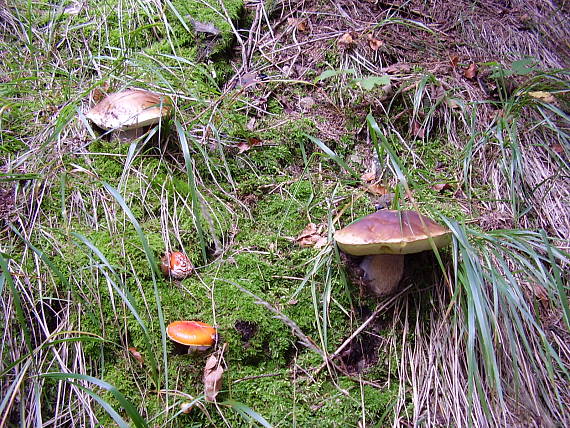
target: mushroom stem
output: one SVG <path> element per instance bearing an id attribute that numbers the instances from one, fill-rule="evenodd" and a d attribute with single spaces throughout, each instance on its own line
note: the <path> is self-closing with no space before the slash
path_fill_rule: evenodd
<path id="1" fill-rule="evenodd" d="M 403 275 L 404 265 L 404 255 L 381 254 L 379 255 L 368 255 L 360 262 L 360 267 L 365 273 L 365 279 L 368 280 L 368 285 L 372 292 L 377 295 L 388 295 L 394 293 Z"/>

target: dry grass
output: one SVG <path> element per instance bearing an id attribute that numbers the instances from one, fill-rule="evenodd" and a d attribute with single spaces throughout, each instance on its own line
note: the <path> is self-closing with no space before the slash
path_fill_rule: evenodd
<path id="1" fill-rule="evenodd" d="M 226 199 L 209 189 L 188 158 L 160 146 L 160 164 L 167 164 L 173 176 L 183 174 L 196 180 L 194 200 L 182 197 L 166 198 L 168 181 L 159 192 L 152 186 L 153 172 L 129 166 L 130 157 L 119 155 L 126 169 L 116 188 L 124 190 L 128 178 L 136 177 L 141 205 L 164 200 L 158 213 L 149 210 L 144 215 L 172 233 L 163 234 L 164 250 L 184 249 L 184 218 L 190 213 L 195 225 L 205 218 L 203 233 L 212 239 L 216 257 L 227 257 L 234 231 L 218 237 L 215 227 L 240 215 L 251 216 L 248 206 L 239 199 L 231 175 L 222 167 L 208 164 L 208 149 L 227 153 L 237 142 L 217 134 L 215 123 L 224 102 L 242 101 L 253 118 L 253 132 L 274 126 L 265 104 L 271 96 L 279 100 L 289 119 L 305 116 L 316 119 L 324 142 L 334 143 L 351 132 L 371 163 L 373 133 L 365 125 L 365 115 L 371 111 L 382 124 L 382 130 L 401 144 L 400 155 L 410 157 L 412 166 L 422 165 L 422 159 L 415 155 L 413 120 L 420 124 L 427 138 L 443 138 L 464 153 L 463 171 L 453 171 L 466 195 L 457 202 L 482 235 L 469 234 L 469 243 L 494 238 L 494 250 L 511 235 L 492 235 L 495 229 L 544 230 L 566 252 L 570 233 L 570 195 L 568 111 L 568 73 L 557 71 L 569 63 L 568 6 L 539 1 L 512 1 L 504 7 L 493 2 L 357 1 L 281 1 L 270 11 L 261 2 L 247 4 L 254 18 L 248 33 L 234 29 L 237 42 L 236 73 L 216 99 L 178 112 L 185 120 L 166 144 L 192 137 L 207 149 L 200 152 L 214 182 L 222 177 L 230 186 L 215 183 Z M 462 288 L 461 272 L 448 272 L 451 282 L 434 281 L 432 289 L 417 293 L 406 293 L 380 306 L 368 323 L 382 311 L 391 312 L 393 336 L 381 338 L 380 347 L 395 357 L 387 372 L 400 380 L 400 390 L 389 425 L 556 426 L 570 423 L 564 409 L 570 405 L 568 369 L 570 362 L 568 322 L 564 317 L 563 295 L 567 292 L 567 255 L 548 253 L 555 247 L 535 239 L 528 248 L 515 248 L 510 259 L 500 252 L 486 253 L 492 246 L 477 246 L 472 255 L 482 277 L 478 304 L 488 305 L 484 321 L 493 329 L 489 336 L 477 335 L 468 288 Z M 104 341 L 82 330 L 85 305 L 98 306 L 102 298 L 96 284 L 111 277 L 122 287 L 129 271 L 142 296 L 146 296 L 124 239 L 119 252 L 124 258 L 124 271 L 112 273 L 93 255 L 91 269 L 80 270 L 71 278 L 62 277 L 49 261 L 63 251 L 56 247 L 35 248 L 28 240 L 33 235 L 47 243 L 61 240 L 57 232 L 77 218 L 94 231 L 105 227 L 114 235 L 126 234 L 132 225 L 108 192 L 96 187 L 89 191 L 74 189 L 61 204 L 63 224 L 45 199 L 61 184 L 53 178 L 61 171 L 64 153 L 89 157 L 90 135 L 84 123 L 72 120 L 76 106 L 87 107 L 89 90 L 113 70 L 94 66 L 91 57 L 78 54 L 78 68 L 95 69 L 95 77 L 81 76 L 81 90 L 51 116 L 47 105 L 25 138 L 29 150 L 4 160 L 1 172 L 15 174 L 32 172 L 46 178 L 33 186 L 6 185 L 0 189 L 0 221 L 4 221 L 1 250 L 22 248 L 22 258 L 8 260 L 9 275 L 3 275 L 3 293 L 1 314 L 12 325 L 1 338 L 2 359 L 18 362 L 12 367 L 3 366 L 1 426 L 17 423 L 16 414 L 30 425 L 41 419 L 46 378 L 35 377 L 37 366 L 44 372 L 84 373 L 97 362 L 85 360 L 84 341 Z M 96 420 L 92 399 L 79 388 L 88 382 L 58 382 L 46 425 L 93 426 Z M 506 71 L 525 54 L 538 60 L 532 77 L 514 74 L 505 79 L 491 78 L 491 67 L 482 67 L 476 79 L 465 78 L 464 71 L 472 62 L 498 61 Z M 24 18 L 0 3 L 0 28 L 13 40 L 27 40 Z M 352 78 L 385 74 L 393 78 L 388 98 L 352 86 Z M 349 374 L 335 361 L 349 343 L 335 344 L 320 368 L 305 370 L 316 377 L 325 366 L 332 377 Z M 116 318 L 112 328 L 126 329 L 127 305 L 110 291 Z M 324 69 L 354 69 L 355 75 L 342 74 L 325 83 L 313 81 Z M 87 182 L 99 181 L 98 170 L 78 166 L 69 172 Z M 527 93 L 544 90 L 555 93 L 556 103 L 539 101 Z M 208 126 L 183 131 L 184 126 L 200 117 L 210 117 Z M 315 346 L 284 314 L 281 319 L 311 346 Z M 167 91 L 185 101 L 195 101 L 180 88 L 170 87 Z M 349 32 L 355 43 L 344 49 L 337 40 Z M 146 300 L 137 308 L 148 318 L 155 316 Z M 486 361 L 485 339 L 492 343 L 494 361 Z M 470 259 L 456 243 L 454 261 Z M 366 379 L 362 373 L 362 384 L 378 386 L 387 379 Z M 135 386 L 143 398 L 150 391 L 143 381 Z M 262 89 L 260 79 L 248 80 L 247 74 L 266 73 Z M 166 378 L 164 396 L 175 397 L 183 392 L 169 390 Z M 387 169 L 383 174 L 392 182 L 398 182 L 396 173 Z M 315 105 L 306 110 L 301 98 L 311 97 Z M 382 41 L 382 47 L 373 50 L 369 37 Z M 357 131 L 347 131 L 347 123 L 361 122 Z M 553 284 L 558 272 L 560 289 L 544 288 Z M 329 253 L 322 265 L 329 269 L 332 262 Z M 203 283 L 204 291 L 213 295 L 213 286 Z M 60 65 L 66 62 L 56 53 L 53 60 Z M 190 298 L 197 291 L 180 288 Z M 125 76 L 124 86 L 138 79 Z M 484 188 L 485 199 L 474 196 Z M 519 313 L 510 299 L 518 299 Z M 5 212 L 12 199 L 16 207 Z M 57 294 L 44 294 L 47 286 Z M 167 399 L 166 409 L 175 407 Z M 211 314 L 216 319 L 215 302 Z"/>

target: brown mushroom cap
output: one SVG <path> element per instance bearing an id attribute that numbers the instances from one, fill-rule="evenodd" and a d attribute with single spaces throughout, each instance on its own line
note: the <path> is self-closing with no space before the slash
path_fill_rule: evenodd
<path id="1" fill-rule="evenodd" d="M 178 343 L 198 349 L 205 349 L 211 346 L 215 342 L 217 333 L 215 328 L 205 323 L 197 321 L 174 321 L 168 325 L 166 331 L 169 338 Z"/>
<path id="2" fill-rule="evenodd" d="M 172 109 L 172 100 L 167 96 L 140 89 L 127 89 L 120 92 L 110 94 L 90 110 L 85 116 L 99 127 L 106 130 L 128 130 L 158 123 L 164 117 L 168 116 Z"/>
<path id="3" fill-rule="evenodd" d="M 451 232 L 428 218 L 413 211 L 380 210 L 355 222 L 336 232 L 334 237 L 341 250 L 349 254 L 359 256 L 377 254 L 406 254 L 415 253 L 432 249 L 430 242 L 430 236 L 437 249 L 449 245 L 451 238 Z"/>

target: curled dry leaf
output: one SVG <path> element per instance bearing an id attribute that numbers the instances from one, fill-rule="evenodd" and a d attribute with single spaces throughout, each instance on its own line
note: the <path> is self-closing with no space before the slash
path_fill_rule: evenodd
<path id="1" fill-rule="evenodd" d="M 463 73 L 466 78 L 472 80 L 477 76 L 478 68 L 477 70 L 477 65 L 474 63 L 472 63 Z"/>
<path id="2" fill-rule="evenodd" d="M 459 57 L 456 55 L 455 55 L 450 58 L 450 63 L 453 68 L 456 68 L 459 62 Z"/>
<path id="3" fill-rule="evenodd" d="M 565 152 L 564 148 L 561 144 L 557 143 L 555 143 L 550 146 L 550 147 L 553 151 L 559 155 L 563 155 Z"/>
<path id="4" fill-rule="evenodd" d="M 412 135 L 417 138 L 421 138 L 421 139 L 425 137 L 425 131 L 423 127 L 421 125 L 419 121 L 414 118 L 414 119 L 411 120 L 410 125 L 410 130 Z"/>
<path id="5" fill-rule="evenodd" d="M 553 93 L 542 91 L 530 91 L 529 90 L 528 95 L 533 98 L 547 103 L 551 103 L 552 104 L 556 102 L 555 96 L 551 94 Z"/>
<path id="6" fill-rule="evenodd" d="M 222 378 L 224 370 L 221 366 L 221 353 L 217 352 L 210 356 L 206 362 L 203 379 L 204 385 L 204 392 L 206 401 L 214 402 L 222 384 Z"/>
<path id="7" fill-rule="evenodd" d="M 375 172 L 371 171 L 366 173 L 361 176 L 361 180 L 364 182 L 373 182 L 376 177 L 376 176 Z"/>
<path id="8" fill-rule="evenodd" d="M 347 32 L 347 33 L 343 34 L 337 41 L 337 45 L 341 48 L 343 49 L 347 49 L 353 47 L 355 44 L 354 40 L 351 34 Z"/>
<path id="9" fill-rule="evenodd" d="M 181 412 L 185 414 L 189 414 L 191 411 L 193 407 L 193 403 L 189 402 L 184 402 L 186 403 L 181 403 L 180 408 Z"/>
<path id="10" fill-rule="evenodd" d="M 287 23 L 298 31 L 303 32 L 307 32 L 308 30 L 308 25 L 306 20 L 305 19 L 295 18 L 291 18 L 293 17 L 287 19 Z"/>
<path id="11" fill-rule="evenodd" d="M 237 145 L 239 154 L 243 153 L 249 150 L 253 147 L 262 145 L 262 140 L 258 138 L 254 137 L 250 137 L 246 140 L 248 141 L 243 141 L 241 142 Z"/>
<path id="12" fill-rule="evenodd" d="M 440 193 L 444 192 L 446 190 L 453 190 L 453 187 L 448 183 L 439 183 L 432 186 L 432 189 Z"/>
<path id="13" fill-rule="evenodd" d="M 140 363 L 142 364 L 144 363 L 144 359 L 139 351 L 134 347 L 129 347 L 128 350 L 133 357 Z"/>
<path id="14" fill-rule="evenodd" d="M 392 74 L 405 74 L 410 72 L 411 70 L 411 66 L 410 64 L 402 63 L 395 63 L 381 70 L 385 72 L 385 73 Z"/>
<path id="15" fill-rule="evenodd" d="M 389 193 L 387 188 L 384 186 L 380 184 L 374 183 L 370 184 L 365 185 L 365 187 L 366 191 L 374 195 L 378 195 L 380 196 L 385 195 Z"/>
<path id="16" fill-rule="evenodd" d="M 548 303 L 549 299 L 548 291 L 541 285 L 537 284 L 532 284 L 532 289 L 533 293 L 537 299 L 538 300 L 542 303 L 544 304 Z"/>
<path id="17" fill-rule="evenodd" d="M 384 45 L 384 42 L 376 38 L 371 34 L 368 34 L 367 38 L 368 40 L 369 47 L 374 51 L 376 51 Z"/>
<path id="18" fill-rule="evenodd" d="M 309 223 L 305 228 L 295 240 L 296 243 L 302 247 L 313 247 L 318 249 L 324 247 L 327 242 L 327 238 L 321 235 L 322 229 L 322 225 L 318 226 L 313 223 Z"/>
<path id="19" fill-rule="evenodd" d="M 110 85 L 108 81 L 106 81 L 99 87 L 94 88 L 91 93 L 91 97 L 94 103 L 96 104 L 100 102 L 105 98 L 108 91 L 109 91 Z"/>
<path id="20" fill-rule="evenodd" d="M 216 36 L 220 34 L 220 30 L 213 25 L 212 23 L 196 21 L 196 20 L 190 18 L 190 21 L 194 28 L 196 32 L 201 33 L 208 33 L 213 35 Z"/>

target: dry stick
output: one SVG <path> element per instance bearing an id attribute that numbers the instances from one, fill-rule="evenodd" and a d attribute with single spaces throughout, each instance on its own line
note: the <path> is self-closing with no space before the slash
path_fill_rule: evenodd
<path id="1" fill-rule="evenodd" d="M 316 375 L 345 349 L 357 335 L 361 333 L 372 321 L 376 316 L 388 307 L 393 303 L 403 294 L 408 291 L 409 287 L 402 290 L 398 293 L 394 295 L 387 300 L 371 314 L 367 320 L 348 338 L 340 345 L 334 353 L 330 354 L 327 360 L 322 364 L 318 367 L 314 373 Z"/>

